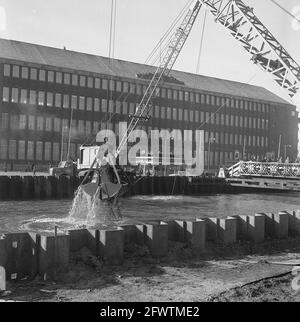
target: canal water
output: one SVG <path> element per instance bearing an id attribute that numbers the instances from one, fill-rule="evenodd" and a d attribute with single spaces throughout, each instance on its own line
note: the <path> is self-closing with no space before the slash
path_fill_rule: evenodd
<path id="1" fill-rule="evenodd" d="M 116 224 L 136 224 L 149 222 L 157 220 L 184 219 L 190 219 L 210 217 L 218 217 L 220 218 L 233 215 L 249 215 L 261 212 L 278 212 L 284 210 L 295 210 L 300 209 L 300 192 L 295 193 L 257 194 L 221 195 L 214 195 L 193 197 L 189 196 L 139 196 L 121 200 L 120 205 L 123 218 Z M 70 229 L 89 228 L 101 228 L 112 225 L 109 223 L 96 223 L 87 222 L 84 218 L 84 214 L 78 219 L 68 216 L 72 205 L 72 200 L 51 200 L 47 201 L 0 201 L 0 233 L 22 232 L 26 231 L 35 232 L 53 232 L 56 225 L 61 233 Z"/>

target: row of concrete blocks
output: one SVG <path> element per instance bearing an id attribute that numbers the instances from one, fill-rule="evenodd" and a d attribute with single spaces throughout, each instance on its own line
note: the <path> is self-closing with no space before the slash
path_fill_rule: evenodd
<path id="1" fill-rule="evenodd" d="M 266 238 L 286 238 L 290 235 L 300 235 L 300 211 L 296 212 L 281 212 L 277 214 L 257 214 L 253 216 L 238 216 L 221 219 L 213 218 L 182 221 L 158 222 L 142 225 L 127 225 L 111 230 L 71 230 L 67 235 L 49 236 L 43 236 L 31 233 L 11 234 L 4 235 L 0 240 L 0 266 L 5 268 L 8 280 L 15 279 L 19 280 L 26 277 L 34 278 L 36 275 L 53 278 L 57 272 L 68 266 L 71 253 L 77 252 L 86 247 L 96 256 L 107 264 L 112 265 L 119 265 L 123 263 L 124 252 L 130 243 L 148 247 L 153 257 L 163 258 L 169 250 L 169 241 L 181 242 L 190 246 L 195 253 L 201 253 L 205 248 L 208 241 L 230 244 L 234 243 L 238 240 L 247 240 L 257 243 L 263 242 Z"/>
<path id="2" fill-rule="evenodd" d="M 62 177 L 60 178 L 38 176 L 40 177 L 27 176 L 21 177 L 23 176 L 0 176 L 0 199 L 11 199 L 15 200 L 20 199 L 38 199 L 65 198 L 69 198 L 74 195 L 74 191 L 78 185 L 78 180 L 75 178 Z"/>

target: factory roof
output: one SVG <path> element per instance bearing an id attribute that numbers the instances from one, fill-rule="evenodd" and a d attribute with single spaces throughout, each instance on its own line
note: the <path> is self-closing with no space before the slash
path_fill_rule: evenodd
<path id="1" fill-rule="evenodd" d="M 153 73 L 156 67 L 122 60 L 114 59 L 113 64 L 109 58 L 83 53 L 62 49 L 27 43 L 12 40 L 0 39 L 0 58 L 56 67 L 88 72 L 125 78 L 137 79 L 137 74 L 142 74 Z M 263 87 L 250 85 L 243 83 L 179 71 L 172 71 L 171 76 L 176 78 L 178 81 L 183 82 L 185 86 L 196 90 L 205 91 L 226 95 L 230 95 L 244 97 L 248 99 L 254 99 L 267 101 L 279 104 L 289 104 L 288 102 Z"/>

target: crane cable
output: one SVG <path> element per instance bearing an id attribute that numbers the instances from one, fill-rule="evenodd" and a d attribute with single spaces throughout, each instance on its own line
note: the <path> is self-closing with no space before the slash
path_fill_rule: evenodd
<path id="1" fill-rule="evenodd" d="M 201 122 L 200 126 L 196 129 L 199 130 L 206 124 L 220 111 L 225 107 L 226 107 L 227 103 L 226 101 L 227 99 L 231 100 L 235 98 L 235 96 L 231 96 L 227 98 L 225 98 L 225 103 L 224 103 L 207 119 L 202 123 Z M 258 73 L 258 71 L 254 73 L 248 81 L 244 84 L 249 85 L 256 76 Z"/>
<path id="2" fill-rule="evenodd" d="M 153 57 L 157 51 L 161 46 L 161 45 L 171 33 L 174 29 L 176 25 L 182 16 L 183 16 L 184 12 L 189 4 L 192 2 L 190 0 L 184 7 L 179 14 L 172 23 L 171 25 L 162 37 L 161 37 L 159 41 L 147 58 L 145 62 L 145 64 L 148 64 L 149 62 Z"/>
<path id="3" fill-rule="evenodd" d="M 205 7 L 204 22 L 203 20 L 202 32 L 200 44 L 198 59 L 197 64 L 196 70 L 196 74 L 199 74 L 200 70 L 200 67 L 202 54 L 204 39 L 206 25 L 207 15 L 207 7 Z"/>
<path id="4" fill-rule="evenodd" d="M 116 11 L 117 4 L 117 0 L 111 0 L 111 4 L 110 25 L 110 30 L 109 35 L 110 33 L 109 42 L 109 60 L 110 70 L 112 71 L 113 69 L 115 50 L 116 26 L 116 19 L 117 9 Z M 110 107 L 110 101 L 111 103 L 113 93 L 111 87 L 110 89 L 110 85 L 112 78 L 112 74 L 109 78 L 108 86 L 107 91 L 107 107 L 104 119 L 107 122 L 103 121 L 106 123 L 106 131 L 108 132 L 109 123 L 110 117 L 109 119 L 110 113 L 109 111 Z"/>
<path id="5" fill-rule="evenodd" d="M 117 0 L 111 0 L 110 21 L 109 42 L 109 49 L 108 53 L 109 63 L 109 67 L 110 71 L 112 71 L 113 65 L 113 61 L 115 54 L 115 47 L 116 31 L 116 27 L 117 5 Z M 107 95 L 107 108 L 105 114 L 101 123 L 105 123 L 105 127 L 107 132 L 108 130 L 108 126 L 113 116 L 113 114 L 110 118 L 109 107 L 109 103 L 112 98 L 113 93 L 110 89 L 110 84 L 108 84 Z M 85 144 L 91 139 L 89 138 L 93 136 L 93 134 L 87 136 L 84 144 Z M 109 77 L 109 83 L 112 78 L 113 77 Z M 96 139 L 94 138 L 92 142 L 93 143 L 94 143 Z"/>
<path id="6" fill-rule="evenodd" d="M 179 20 L 180 20 L 185 13 L 186 9 L 190 6 L 193 0 L 189 0 L 172 23 L 168 30 L 167 31 L 160 40 L 146 60 L 145 64 L 149 62 L 153 57 L 160 49 L 162 42 L 170 36 L 171 39 L 173 35 L 173 33 L 172 32 L 177 25 Z M 157 59 L 153 62 L 151 64 L 155 65 L 155 63 L 159 58 L 160 55 L 166 52 L 170 42 L 169 38 L 162 51 L 161 50 L 159 54 Z M 116 112 L 114 113 L 106 113 L 105 117 L 110 116 L 107 121 L 107 125 L 117 113 Z M 123 98 L 122 103 L 126 102 L 126 101 L 130 94 L 130 92 Z M 125 94 L 121 94 L 118 98 L 117 100 L 118 100 Z M 112 115 L 107 115 L 109 114 L 111 114 Z"/>
<path id="7" fill-rule="evenodd" d="M 184 14 L 186 10 L 191 4 L 193 0 L 189 0 L 185 6 L 183 8 L 178 15 L 174 20 L 171 25 L 165 33 L 160 39 L 159 41 L 146 59 L 145 64 L 150 64 L 151 59 L 152 59 L 157 52 L 161 46 L 162 44 L 172 32 L 176 26 L 177 24 Z M 169 43 L 168 41 L 167 43 Z"/>
<path id="8" fill-rule="evenodd" d="M 161 63 L 161 57 L 166 55 L 166 54 L 170 47 L 172 43 L 174 32 L 177 28 L 177 25 L 180 19 L 181 22 L 183 16 L 186 15 L 187 10 L 191 10 L 189 8 L 191 4 L 191 1 L 186 4 L 186 5 L 182 10 L 179 15 L 174 21 L 169 29 L 166 33 L 161 39 L 155 48 L 158 53 L 158 54 L 155 58 L 155 52 L 152 56 L 151 66 L 152 65 L 162 64 Z M 163 49 L 162 47 L 163 44 Z"/>
<path id="9" fill-rule="evenodd" d="M 285 8 L 277 2 L 274 0 L 270 0 L 272 3 L 278 7 L 287 14 L 298 22 L 300 23 L 300 19 L 297 17 L 292 13 Z"/>
<path id="10" fill-rule="evenodd" d="M 116 0 L 111 0 L 111 7 L 110 22 L 110 26 L 109 49 L 109 57 L 110 59 L 114 57 L 115 38 L 115 34 L 116 16 Z"/>

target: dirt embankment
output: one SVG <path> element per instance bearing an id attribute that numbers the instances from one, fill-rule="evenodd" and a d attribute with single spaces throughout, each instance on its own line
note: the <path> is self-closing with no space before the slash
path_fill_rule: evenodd
<path id="1" fill-rule="evenodd" d="M 216 302 L 279 302 L 300 302 L 300 291 L 296 291 L 292 289 L 291 285 L 291 281 L 296 277 L 290 273 L 277 277 L 264 279 L 263 281 L 255 282 L 245 286 L 236 288 L 232 290 L 227 291 L 211 299 Z"/>
<path id="2" fill-rule="evenodd" d="M 167 257 L 162 260 L 153 259 L 146 248 L 134 246 L 127 250 L 123 266 L 110 267 L 99 261 L 86 249 L 72 256 L 69 270 L 60 273 L 56 282 L 44 282 L 38 278 L 33 281 L 25 281 L 8 284 L 8 292 L 0 295 L 0 299 L 19 301 L 95 301 L 99 302 L 116 301 L 212 301 L 300 301 L 299 293 L 293 290 L 291 284 L 294 277 L 290 273 L 295 262 L 300 263 L 300 239 L 293 239 L 283 241 L 268 241 L 260 245 L 255 245 L 248 243 L 243 243 L 232 246 L 209 244 L 204 254 L 195 254 L 183 244 L 177 243 L 170 245 L 170 251 Z M 281 277 L 271 278 L 275 276 Z"/>

